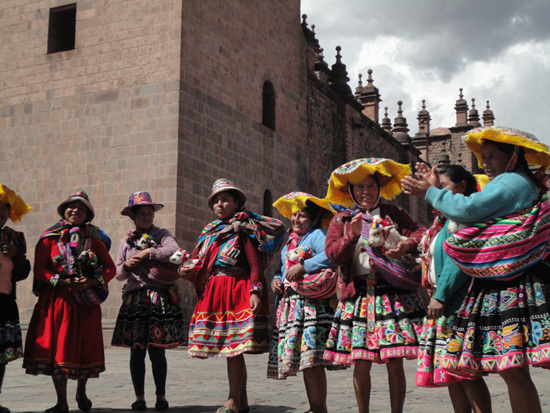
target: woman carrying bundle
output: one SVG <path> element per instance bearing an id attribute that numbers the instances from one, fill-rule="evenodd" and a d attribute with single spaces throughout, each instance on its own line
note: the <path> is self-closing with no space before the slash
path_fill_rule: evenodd
<path id="1" fill-rule="evenodd" d="M 449 254 L 454 254 L 453 245 L 473 229 L 479 234 L 470 247 L 486 239 L 483 227 L 492 232 L 494 223 L 499 220 L 501 226 L 517 222 L 515 237 L 521 238 L 522 218 L 538 215 L 534 224 L 544 232 L 542 237 L 537 232 L 524 241 L 533 248 L 522 256 L 515 255 L 520 245 L 510 249 L 506 246 L 514 239 L 493 238 L 499 242 L 498 248 L 490 253 L 508 255 L 507 259 L 488 264 L 490 255 L 483 255 L 484 260 L 479 261 L 481 250 L 472 255 L 465 248 L 460 259 L 454 261 L 466 272 L 476 277 L 458 313 L 443 361 L 445 368 L 455 374 L 468 376 L 497 372 L 506 382 L 513 411 L 542 412 L 537 390 L 529 374 L 529 365 L 550 368 L 550 311 L 548 250 L 549 212 L 546 187 L 530 172 L 528 164 L 550 167 L 550 151 L 531 134 L 508 128 L 491 127 L 475 129 L 469 132 L 465 140 L 467 147 L 474 152 L 490 181 L 482 190 L 467 197 L 434 186 L 434 171 L 424 165 L 417 165 L 420 179 L 406 178 L 403 183 L 408 194 L 423 197 L 448 218 L 460 224 L 477 226 L 459 232 L 447 240 L 444 247 Z M 472 260 L 469 254 L 478 258 Z"/>

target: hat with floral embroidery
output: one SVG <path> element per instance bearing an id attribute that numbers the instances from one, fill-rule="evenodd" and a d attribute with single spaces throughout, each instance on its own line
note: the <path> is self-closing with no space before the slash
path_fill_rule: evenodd
<path id="1" fill-rule="evenodd" d="M 128 204 L 121 212 L 121 215 L 129 216 L 130 218 L 134 219 L 135 208 L 141 206 L 148 205 L 152 206 L 155 212 L 158 211 L 164 207 L 164 204 L 154 203 L 149 193 L 144 191 L 138 191 L 140 192 L 135 192 L 129 197 Z"/>
<path id="2" fill-rule="evenodd" d="M 329 185 L 326 198 L 329 202 L 345 206 L 352 206 L 354 202 L 349 189 L 349 185 L 353 185 L 359 183 L 368 176 L 376 175 L 380 188 L 380 196 L 386 199 L 391 200 L 404 191 L 401 181 L 405 176 L 411 175 L 411 169 L 409 165 L 398 163 L 389 159 L 381 158 L 363 158 L 348 162 L 334 170 L 331 175 L 329 181 Z"/>

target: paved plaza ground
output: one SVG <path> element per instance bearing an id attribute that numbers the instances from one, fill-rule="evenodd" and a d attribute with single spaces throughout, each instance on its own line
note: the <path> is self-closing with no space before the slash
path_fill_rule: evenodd
<path id="1" fill-rule="evenodd" d="M 185 348 L 167 351 L 168 366 L 167 395 L 173 413 L 214 413 L 227 397 L 226 361 L 222 359 L 197 360 L 188 358 Z M 267 354 L 246 356 L 248 371 L 248 390 L 251 413 L 289 413 L 306 411 L 308 407 L 301 375 L 284 381 L 266 379 Z M 88 395 L 93 402 L 92 413 L 123 413 L 132 412 L 130 406 L 134 399 L 128 364 L 129 350 L 106 346 L 106 371 L 97 379 L 90 379 L 88 386 Z M 21 359 L 8 364 L 0 401 L 14 413 L 42 412 L 55 404 L 55 395 L 50 377 L 26 375 L 21 367 Z M 405 361 L 408 388 L 405 408 L 405 412 L 436 413 L 452 411 L 447 390 L 418 388 L 414 384 L 415 362 Z M 341 371 L 331 371 L 327 373 L 329 382 L 328 405 L 330 413 L 357 411 L 352 384 L 352 369 Z M 389 396 L 385 366 L 374 365 L 372 369 L 372 381 L 371 412 L 389 412 Z M 486 379 L 493 398 L 493 409 L 494 413 L 511 412 L 505 385 L 498 375 L 491 375 Z M 539 369 L 530 369 L 540 394 L 544 412 L 550 412 L 550 371 Z M 149 404 L 147 411 L 154 412 L 154 388 L 149 361 L 147 359 L 146 397 Z M 70 412 L 79 412 L 74 397 L 76 381 L 68 382 Z"/>

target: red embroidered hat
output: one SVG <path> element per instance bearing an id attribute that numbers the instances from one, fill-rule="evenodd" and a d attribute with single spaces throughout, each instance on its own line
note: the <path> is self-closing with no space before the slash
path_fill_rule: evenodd
<path id="1" fill-rule="evenodd" d="M 121 211 L 121 215 L 129 216 L 130 218 L 134 219 L 134 207 L 145 205 L 151 205 L 154 209 L 155 212 L 163 208 L 164 206 L 163 204 L 155 203 L 153 202 L 149 193 L 144 191 L 142 191 L 133 193 L 129 198 L 128 205 Z"/>
<path id="2" fill-rule="evenodd" d="M 77 189 L 65 200 L 57 206 L 57 211 L 63 220 L 64 218 L 64 214 L 66 207 L 66 205 L 74 201 L 79 201 L 83 203 L 87 208 L 89 212 L 86 222 L 92 221 L 95 216 L 95 213 L 93 207 L 90 202 L 87 193 L 81 189 Z"/>

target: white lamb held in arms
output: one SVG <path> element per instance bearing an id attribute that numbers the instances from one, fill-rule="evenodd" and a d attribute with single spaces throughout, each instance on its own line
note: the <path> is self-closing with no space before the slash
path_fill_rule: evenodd
<path id="1" fill-rule="evenodd" d="M 399 242 L 408 240 L 406 239 L 408 238 L 398 233 L 396 226 L 388 215 L 384 220 L 378 215 L 374 215 L 369 234 L 368 245 L 371 247 L 384 247 L 386 251 L 397 249 Z"/>

